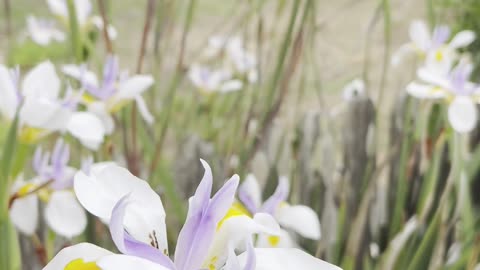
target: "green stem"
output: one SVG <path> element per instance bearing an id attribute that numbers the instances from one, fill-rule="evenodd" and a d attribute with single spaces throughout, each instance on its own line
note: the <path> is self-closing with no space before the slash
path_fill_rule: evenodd
<path id="1" fill-rule="evenodd" d="M 69 17 L 70 35 L 72 46 L 73 53 L 75 57 L 75 61 L 78 63 L 82 62 L 82 45 L 79 27 L 76 14 L 77 14 L 75 5 L 74 0 L 67 0 L 67 5 Z"/>
<path id="2" fill-rule="evenodd" d="M 18 255 L 18 250 L 12 250 L 12 244 L 15 240 L 15 235 L 8 218 L 8 202 L 10 186 L 10 173 L 16 150 L 18 122 L 18 113 L 11 125 L 8 134 L 4 147 L 4 149 L 0 166 L 0 233 L 1 237 L 0 242 L 0 269 L 13 269 L 13 258 Z"/>

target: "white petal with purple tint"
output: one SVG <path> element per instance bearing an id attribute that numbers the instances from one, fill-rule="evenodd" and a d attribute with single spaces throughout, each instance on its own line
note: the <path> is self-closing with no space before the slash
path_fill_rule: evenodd
<path id="1" fill-rule="evenodd" d="M 165 212 L 159 196 L 150 187 L 147 182 L 136 177 L 127 170 L 114 164 L 106 164 L 98 168 L 92 169 L 89 175 L 79 171 L 75 176 L 74 185 L 75 192 L 81 204 L 91 213 L 99 217 L 107 223 L 110 221 L 112 211 L 114 207 L 125 195 L 129 194 L 132 201 L 125 214 L 124 225 L 131 236 L 137 240 L 150 245 L 152 234 L 154 233 L 159 250 L 168 250 L 165 222 Z"/>
<path id="2" fill-rule="evenodd" d="M 460 133 L 467 133 L 473 130 L 477 124 L 478 116 L 477 117 L 478 112 L 475 104 L 471 98 L 466 96 L 457 96 L 452 102 L 449 106 L 448 111 L 448 119 L 454 130 Z"/>
<path id="3" fill-rule="evenodd" d="M 429 48 L 431 41 L 429 30 L 425 22 L 418 20 L 416 20 L 412 22 L 410 26 L 409 31 L 410 38 L 414 43 L 420 50 L 425 51 Z"/>
<path id="4" fill-rule="evenodd" d="M 262 202 L 261 195 L 261 189 L 259 184 L 256 178 L 253 174 L 248 174 L 244 181 L 240 186 L 238 192 L 238 196 L 241 201 L 245 206 L 251 213 L 256 213 L 260 206 Z"/>
<path id="5" fill-rule="evenodd" d="M 457 33 L 449 44 L 450 47 L 455 48 L 463 48 L 469 45 L 474 41 L 476 37 L 475 32 L 469 30 L 465 30 Z"/>

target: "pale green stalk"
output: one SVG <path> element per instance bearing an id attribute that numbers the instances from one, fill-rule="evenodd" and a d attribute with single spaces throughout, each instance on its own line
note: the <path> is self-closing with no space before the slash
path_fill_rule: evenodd
<path id="1" fill-rule="evenodd" d="M 18 124 L 18 113 L 14 120 L 10 126 L 6 142 L 5 143 L 0 168 L 0 242 L 0 269 L 14 269 L 14 259 L 19 257 L 19 249 L 12 249 L 16 240 L 16 235 L 10 224 L 8 212 L 9 208 L 8 204 L 9 198 L 10 182 L 11 178 L 10 173 L 14 158 L 15 158 L 16 147 L 17 143 L 16 143 Z"/>
<path id="2" fill-rule="evenodd" d="M 82 62 L 83 58 L 82 53 L 82 41 L 81 39 L 79 27 L 76 14 L 75 1 L 73 0 L 67 0 L 67 5 L 69 17 L 70 35 L 71 43 L 73 52 L 75 59 L 76 62 L 78 63 Z"/>

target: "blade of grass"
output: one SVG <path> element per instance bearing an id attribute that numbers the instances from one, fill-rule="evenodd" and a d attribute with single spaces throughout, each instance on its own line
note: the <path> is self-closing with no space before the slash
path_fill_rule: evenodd
<path id="1" fill-rule="evenodd" d="M 77 13 L 74 0 L 67 0 L 67 6 L 69 17 L 70 35 L 70 39 L 73 52 L 73 54 L 77 63 L 81 63 L 83 59 L 82 46 L 82 42 L 77 19 Z"/>
<path id="2" fill-rule="evenodd" d="M 15 236 L 16 235 L 12 231 L 8 216 L 8 203 L 10 184 L 10 172 L 13 162 L 16 150 L 17 141 L 18 119 L 18 112 L 10 126 L 3 152 L 0 168 L 0 234 L 2 238 L 0 242 L 0 269 L 13 269 L 13 258 L 18 255 L 18 250 L 11 249 Z"/>

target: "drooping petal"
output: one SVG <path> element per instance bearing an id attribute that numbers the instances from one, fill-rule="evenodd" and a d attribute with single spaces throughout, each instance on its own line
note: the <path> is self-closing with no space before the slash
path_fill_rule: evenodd
<path id="1" fill-rule="evenodd" d="M 260 186 L 256 178 L 253 174 L 249 174 L 240 186 L 238 192 L 238 196 L 241 201 L 251 213 L 256 213 L 258 209 L 261 205 L 261 191 Z"/>
<path id="2" fill-rule="evenodd" d="M 148 108 L 143 97 L 139 95 L 140 96 L 136 96 L 135 99 L 137 105 L 138 111 L 139 109 L 140 114 L 145 121 L 147 123 L 151 125 L 152 123 L 153 125 L 154 118 L 153 116 L 148 109 Z"/>
<path id="3" fill-rule="evenodd" d="M 111 256 L 106 256 L 102 258 L 96 263 L 100 266 L 102 270 L 130 270 L 134 269 L 151 270 L 172 270 L 163 266 L 152 262 L 148 260 L 133 256 L 123 255 L 109 255 Z"/>
<path id="4" fill-rule="evenodd" d="M 87 223 L 87 218 L 84 210 L 77 200 L 73 192 L 66 190 L 53 192 L 49 201 L 45 209 L 45 216 L 47 223 L 54 232 L 65 237 L 70 238 L 81 234 L 85 230 Z"/>
<path id="5" fill-rule="evenodd" d="M 112 255 L 113 253 L 107 250 L 92 244 L 88 243 L 81 243 L 79 244 L 62 249 L 42 270 L 47 270 L 74 269 L 78 269 L 73 267 L 74 264 L 86 264 L 90 263 L 90 267 L 94 267 L 85 269 L 95 269 L 96 261 L 108 255 Z M 69 266 L 72 268 L 67 268 Z"/>
<path id="6" fill-rule="evenodd" d="M 298 205 L 292 206 L 284 204 L 278 207 L 276 211 L 275 216 L 280 225 L 284 227 L 292 230 L 298 233 L 304 237 L 316 240 L 320 239 L 321 234 L 320 225 L 319 219 L 317 214 L 314 210 L 309 207 L 302 205 Z"/>
<path id="7" fill-rule="evenodd" d="M 436 88 L 430 85 L 422 84 L 414 82 L 412 82 L 407 85 L 406 89 L 408 94 L 414 97 L 421 99 L 437 99 L 444 98 L 446 95 L 444 90 L 439 88 Z"/>
<path id="8" fill-rule="evenodd" d="M 414 43 L 420 50 L 425 51 L 429 48 L 431 41 L 429 30 L 425 22 L 418 20 L 416 20 L 412 22 L 410 26 L 409 31 L 410 38 Z"/>
<path id="9" fill-rule="evenodd" d="M 15 200 L 12 205 L 9 212 L 10 218 L 12 222 L 18 230 L 24 234 L 28 235 L 32 235 L 35 231 L 37 227 L 38 223 L 38 197 L 34 194 L 32 194 Z"/>
<path id="10" fill-rule="evenodd" d="M 448 111 L 448 119 L 454 130 L 460 133 L 467 133 L 473 130 L 477 124 L 478 117 L 477 114 L 478 114 L 476 106 L 471 98 L 466 96 L 457 96 L 452 102 L 449 106 Z"/>
<path id="11" fill-rule="evenodd" d="M 225 215 L 233 202 L 236 190 L 239 181 L 238 176 L 233 176 L 216 194 L 209 204 L 210 199 L 206 197 L 211 189 L 211 183 L 203 184 L 203 180 L 197 189 L 196 195 L 192 199 L 190 205 L 194 208 L 189 210 L 188 217 L 179 235 L 175 252 L 175 264 L 178 270 L 198 269 L 205 260 L 210 246 L 213 239 L 215 230 L 218 223 Z M 202 160 L 207 175 L 208 168 L 208 164 Z M 203 200 L 207 200 L 206 204 Z"/>
<path id="12" fill-rule="evenodd" d="M 273 195 L 266 201 L 265 202 L 261 209 L 261 211 L 266 213 L 273 214 L 280 203 L 284 201 L 288 198 L 289 190 L 289 185 L 288 178 L 284 177 L 280 177 L 278 185 Z"/>
<path id="13" fill-rule="evenodd" d="M 58 77 L 53 64 L 49 61 L 46 61 L 39 64 L 26 74 L 22 83 L 22 94 L 26 97 L 41 97 L 53 100 L 57 99 L 59 95 L 60 89 L 60 81 Z"/>
<path id="14" fill-rule="evenodd" d="M 166 214 L 159 196 L 150 187 L 147 182 L 138 178 L 133 175 L 126 169 L 114 164 L 106 164 L 97 169 L 93 168 L 88 176 L 84 172 L 79 172 L 75 175 L 74 184 L 75 192 L 81 204 L 92 214 L 99 217 L 107 223 L 110 221 L 112 211 L 114 207 L 122 197 L 129 194 L 132 201 L 127 210 L 124 222 L 124 226 L 133 238 L 146 244 L 150 244 L 152 235 L 155 234 L 159 250 L 168 250 L 166 234 L 165 219 Z"/>
<path id="15" fill-rule="evenodd" d="M 157 243 L 156 235 L 151 233 L 151 241 L 150 245 L 136 240 L 125 232 L 124 227 L 124 219 L 129 202 L 130 196 L 126 195 L 117 203 L 112 211 L 111 219 L 109 225 L 111 235 L 113 240 L 119 251 L 125 254 L 140 257 L 164 266 L 170 269 L 174 269 L 173 263 L 166 254 L 165 251 L 158 250 L 156 247 Z"/>
<path id="16" fill-rule="evenodd" d="M 255 248 L 256 264 L 256 270 L 269 270 L 273 269 L 278 270 L 296 270 L 300 269 L 305 270 L 342 270 L 338 267 L 316 258 L 298 249 L 283 249 Z M 246 265 L 248 255 L 245 253 L 239 256 L 239 258 L 241 265 Z"/>
<path id="17" fill-rule="evenodd" d="M 72 115 L 67 124 L 67 129 L 74 137 L 78 139 L 87 147 L 93 150 L 97 149 L 103 141 L 105 133 L 105 128 L 103 124 L 99 118 L 95 114 L 88 112 L 76 112 L 72 114 Z"/>
<path id="18" fill-rule="evenodd" d="M 152 86 L 154 81 L 152 75 L 136 75 L 127 79 L 119 85 L 118 92 L 116 96 L 117 100 L 128 99 L 133 99 L 137 96 L 142 94 L 145 91 Z"/>
<path id="19" fill-rule="evenodd" d="M 468 30 L 463 30 L 465 31 L 461 31 L 455 35 L 451 42 L 449 43 L 449 47 L 457 49 L 458 48 L 463 48 L 469 45 L 474 41 L 476 37 L 475 32 Z"/>

